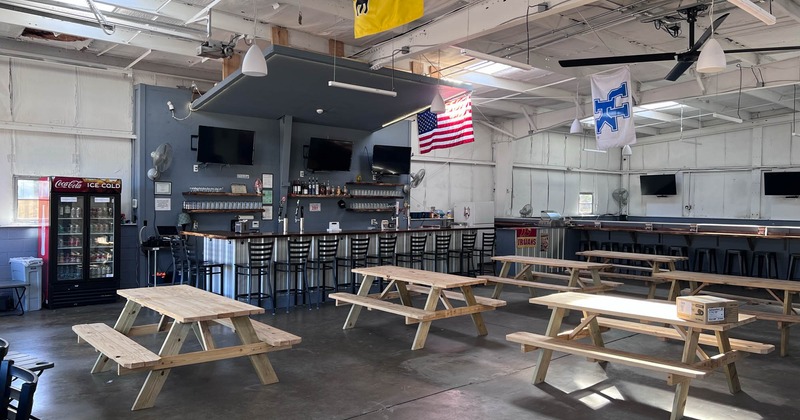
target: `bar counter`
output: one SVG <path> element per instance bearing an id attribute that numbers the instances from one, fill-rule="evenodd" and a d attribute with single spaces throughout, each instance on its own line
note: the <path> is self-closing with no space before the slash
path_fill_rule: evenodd
<path id="1" fill-rule="evenodd" d="M 317 239 L 339 237 L 338 257 L 350 255 L 350 237 L 375 237 L 370 240 L 369 256 L 377 253 L 378 237 L 385 235 L 397 235 L 396 252 L 406 252 L 409 247 L 411 235 L 423 233 L 429 236 L 426 245 L 426 251 L 433 251 L 435 242 L 434 235 L 440 233 L 452 233 L 450 249 L 461 249 L 461 233 L 477 231 L 476 249 L 482 244 L 482 232 L 494 231 L 494 227 L 455 227 L 427 228 L 393 229 L 383 230 L 378 229 L 350 230 L 343 230 L 337 233 L 330 233 L 323 231 L 290 232 L 286 234 L 271 232 L 260 232 L 238 233 L 227 231 L 185 231 L 181 234 L 202 241 L 203 260 L 213 263 L 223 263 L 224 286 L 222 291 L 225 296 L 234 298 L 235 282 L 239 280 L 239 290 L 246 290 L 246 277 L 236 278 L 235 264 L 245 264 L 248 260 L 248 243 L 275 241 L 273 261 L 282 261 L 287 259 L 287 242 L 289 238 L 309 238 L 312 242 L 309 258 L 316 258 L 317 250 Z M 342 271 L 338 274 L 345 284 L 349 274 Z M 451 272 L 457 265 L 457 260 L 453 259 L 450 262 Z M 219 288 L 215 285 L 212 291 L 219 292 Z M 309 272 L 309 277 L 316 274 Z"/>

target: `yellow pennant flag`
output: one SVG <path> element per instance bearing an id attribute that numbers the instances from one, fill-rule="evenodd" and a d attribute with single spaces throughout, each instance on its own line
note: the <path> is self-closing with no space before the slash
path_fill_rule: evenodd
<path id="1" fill-rule="evenodd" d="M 358 38 L 382 32 L 410 22 L 423 16 L 423 0 L 353 0 L 355 16 L 354 27 L 354 37 Z"/>

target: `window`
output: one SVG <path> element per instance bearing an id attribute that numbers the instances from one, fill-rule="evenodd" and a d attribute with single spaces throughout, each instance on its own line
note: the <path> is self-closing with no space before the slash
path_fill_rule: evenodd
<path id="1" fill-rule="evenodd" d="M 48 195 L 48 182 L 46 178 L 34 177 L 28 177 L 14 176 L 15 204 L 14 221 L 18 223 L 38 223 L 41 217 L 43 216 L 40 212 L 41 206 L 39 205 L 41 199 L 46 199 Z"/>
<path id="2" fill-rule="evenodd" d="M 593 193 L 587 192 L 579 192 L 578 215 L 589 215 L 593 214 Z"/>

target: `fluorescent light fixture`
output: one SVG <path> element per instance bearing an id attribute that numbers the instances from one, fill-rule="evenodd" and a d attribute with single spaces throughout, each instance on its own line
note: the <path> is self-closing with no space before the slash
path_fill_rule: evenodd
<path id="1" fill-rule="evenodd" d="M 480 52 L 461 48 L 460 50 L 461 54 L 470 57 L 502 64 L 513 67 L 523 70 L 532 70 L 534 67 L 524 63 Z"/>
<path id="2" fill-rule="evenodd" d="M 514 68 L 513 67 L 505 64 L 488 61 L 480 61 L 479 63 L 466 67 L 466 70 L 473 71 L 489 75 L 493 75 L 502 71 Z"/>
<path id="3" fill-rule="evenodd" d="M 661 110 L 668 109 L 677 108 L 681 106 L 678 102 L 672 101 L 663 101 L 665 102 L 660 102 L 649 104 L 639 105 L 637 108 L 648 110 Z"/>
<path id="4" fill-rule="evenodd" d="M 735 123 L 742 123 L 743 121 L 741 118 L 730 116 L 724 114 L 716 113 L 712 113 L 712 117 Z"/>
<path id="5" fill-rule="evenodd" d="M 748 0 L 728 0 L 728 2 L 733 4 L 763 22 L 767 25 L 774 25 L 776 22 L 776 17 L 770 13 L 756 5 L 752 1 Z"/>
<path id="6" fill-rule="evenodd" d="M 261 77 L 266 76 L 268 71 L 266 61 L 262 51 L 256 44 L 254 39 L 252 44 L 245 55 L 242 65 L 242 73 L 247 76 L 256 77 Z"/>
<path id="7" fill-rule="evenodd" d="M 622 152 L 622 156 L 631 156 L 632 154 L 632 149 L 630 145 L 628 144 L 626 144 L 622 149 L 621 154 Z"/>
<path id="8" fill-rule="evenodd" d="M 724 71 L 727 65 L 724 51 L 718 41 L 712 37 L 704 45 L 698 59 L 696 69 L 698 73 L 718 73 Z"/>
<path id="9" fill-rule="evenodd" d="M 588 148 L 584 148 L 583 150 L 584 152 L 599 153 L 607 153 L 607 151 L 606 150 L 594 149 Z"/>
<path id="10" fill-rule="evenodd" d="M 334 87 L 375 94 L 386 96 L 395 97 L 397 96 L 397 92 L 393 91 L 384 90 L 365 86 L 357 85 L 334 81 L 328 81 L 328 87 Z"/>

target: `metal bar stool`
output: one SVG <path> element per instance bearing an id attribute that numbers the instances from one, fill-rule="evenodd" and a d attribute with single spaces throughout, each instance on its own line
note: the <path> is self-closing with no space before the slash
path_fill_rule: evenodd
<path id="1" fill-rule="evenodd" d="M 246 297 L 249 304 L 255 296 L 260 307 L 263 299 L 271 298 L 272 302 L 273 315 L 276 309 L 276 299 L 271 287 L 271 268 L 274 246 L 274 241 L 264 242 L 251 242 L 248 242 L 248 262 L 244 264 L 235 264 L 235 270 L 234 295 L 237 300 Z M 247 276 L 247 287 L 246 292 L 240 294 L 239 285 L 241 276 Z M 256 277 L 257 283 L 257 288 L 255 292 L 253 289 L 253 277 Z M 263 292 L 265 283 L 268 291 L 268 293 Z M 266 276 L 266 283 L 264 280 Z"/>
<path id="2" fill-rule="evenodd" d="M 774 279 L 778 279 L 777 257 L 777 253 L 770 251 L 757 251 L 753 253 L 751 264 L 751 277 L 760 277 Z"/>
<path id="3" fill-rule="evenodd" d="M 382 236 L 378 238 L 377 250 L 377 254 L 367 255 L 366 258 L 366 262 L 368 266 L 395 265 L 395 255 L 396 251 L 397 235 L 389 235 L 387 236 Z M 379 290 L 383 290 L 383 285 L 384 279 L 380 277 L 378 280 Z"/>
<path id="4" fill-rule="evenodd" d="M 736 269 L 739 276 L 747 276 L 748 274 L 746 256 L 746 250 L 729 249 L 725 251 L 723 274 L 729 275 L 734 274 L 734 269 Z"/>
<path id="5" fill-rule="evenodd" d="M 169 240 L 171 257 L 172 257 L 173 269 L 172 283 L 186 284 L 193 285 L 192 280 L 190 275 L 191 269 L 186 253 L 184 240 L 181 238 L 173 238 Z"/>
<path id="6" fill-rule="evenodd" d="M 456 274 L 468 276 L 474 276 L 475 272 L 472 268 L 473 258 L 477 236 L 477 232 L 464 232 L 461 236 L 461 249 L 448 250 L 448 258 L 458 258 L 459 262 L 459 270 Z M 467 267 L 465 272 L 464 265 L 467 261 Z"/>
<path id="7" fill-rule="evenodd" d="M 478 272 L 481 275 L 485 274 L 486 265 L 492 267 L 488 274 L 495 275 L 495 264 L 491 259 L 494 255 L 496 233 L 493 231 L 491 232 L 483 232 L 482 237 L 481 246 L 475 249 L 475 253 L 478 257 L 478 262 L 477 266 Z"/>
<path id="8" fill-rule="evenodd" d="M 190 241 L 184 241 L 184 248 L 189 262 L 190 272 L 194 274 L 196 287 L 214 293 L 214 287 L 213 281 L 216 275 L 219 280 L 219 294 L 224 295 L 224 263 L 213 263 L 202 259 Z"/>
<path id="9" fill-rule="evenodd" d="M 445 273 L 449 271 L 449 250 L 452 234 L 435 234 L 434 251 L 427 251 L 423 253 L 423 260 L 433 262 L 433 271 L 439 271 L 438 268 L 439 262 L 443 262 Z"/>
<path id="10" fill-rule="evenodd" d="M 398 265 L 403 265 L 407 267 L 414 268 L 418 263 L 419 269 L 423 269 L 424 263 L 423 257 L 426 244 L 428 238 L 427 234 L 417 235 L 412 235 L 410 238 L 410 243 L 409 252 L 401 252 L 396 254 L 396 260 Z"/>
<path id="11" fill-rule="evenodd" d="M 287 240 L 287 259 L 283 261 L 276 261 L 274 264 L 276 273 L 274 290 L 276 295 L 280 292 L 286 293 L 287 299 L 286 312 L 289 313 L 289 296 L 294 294 L 294 306 L 298 305 L 297 295 L 302 293 L 303 297 L 302 303 L 304 304 L 309 293 L 307 277 L 307 266 L 311 243 L 310 239 L 295 238 Z M 279 290 L 277 287 L 277 272 L 282 272 L 286 273 L 285 289 Z M 295 275 L 294 289 L 291 286 L 291 275 Z"/>
<path id="12" fill-rule="evenodd" d="M 368 251 L 370 240 L 370 236 L 362 238 L 351 236 L 349 242 L 349 254 L 336 259 L 336 266 L 337 276 L 334 278 L 337 279 L 334 287 L 338 292 L 340 285 L 338 282 L 338 272 L 341 267 L 345 267 L 351 269 L 361 267 L 366 267 L 366 256 Z M 356 274 L 351 272 L 350 275 L 350 282 L 344 285 L 350 285 L 351 293 L 356 293 Z"/>
<path id="13" fill-rule="evenodd" d="M 317 240 L 316 257 L 308 260 L 308 269 L 315 273 L 316 286 L 309 288 L 317 291 L 319 295 L 317 303 L 317 307 L 319 310 L 320 303 L 325 301 L 325 294 L 327 290 L 335 290 L 335 288 L 327 286 L 326 275 L 328 270 L 332 271 L 334 280 L 334 285 L 338 285 L 338 273 L 336 264 L 339 242 L 339 237 L 332 238 L 322 238 Z"/>

